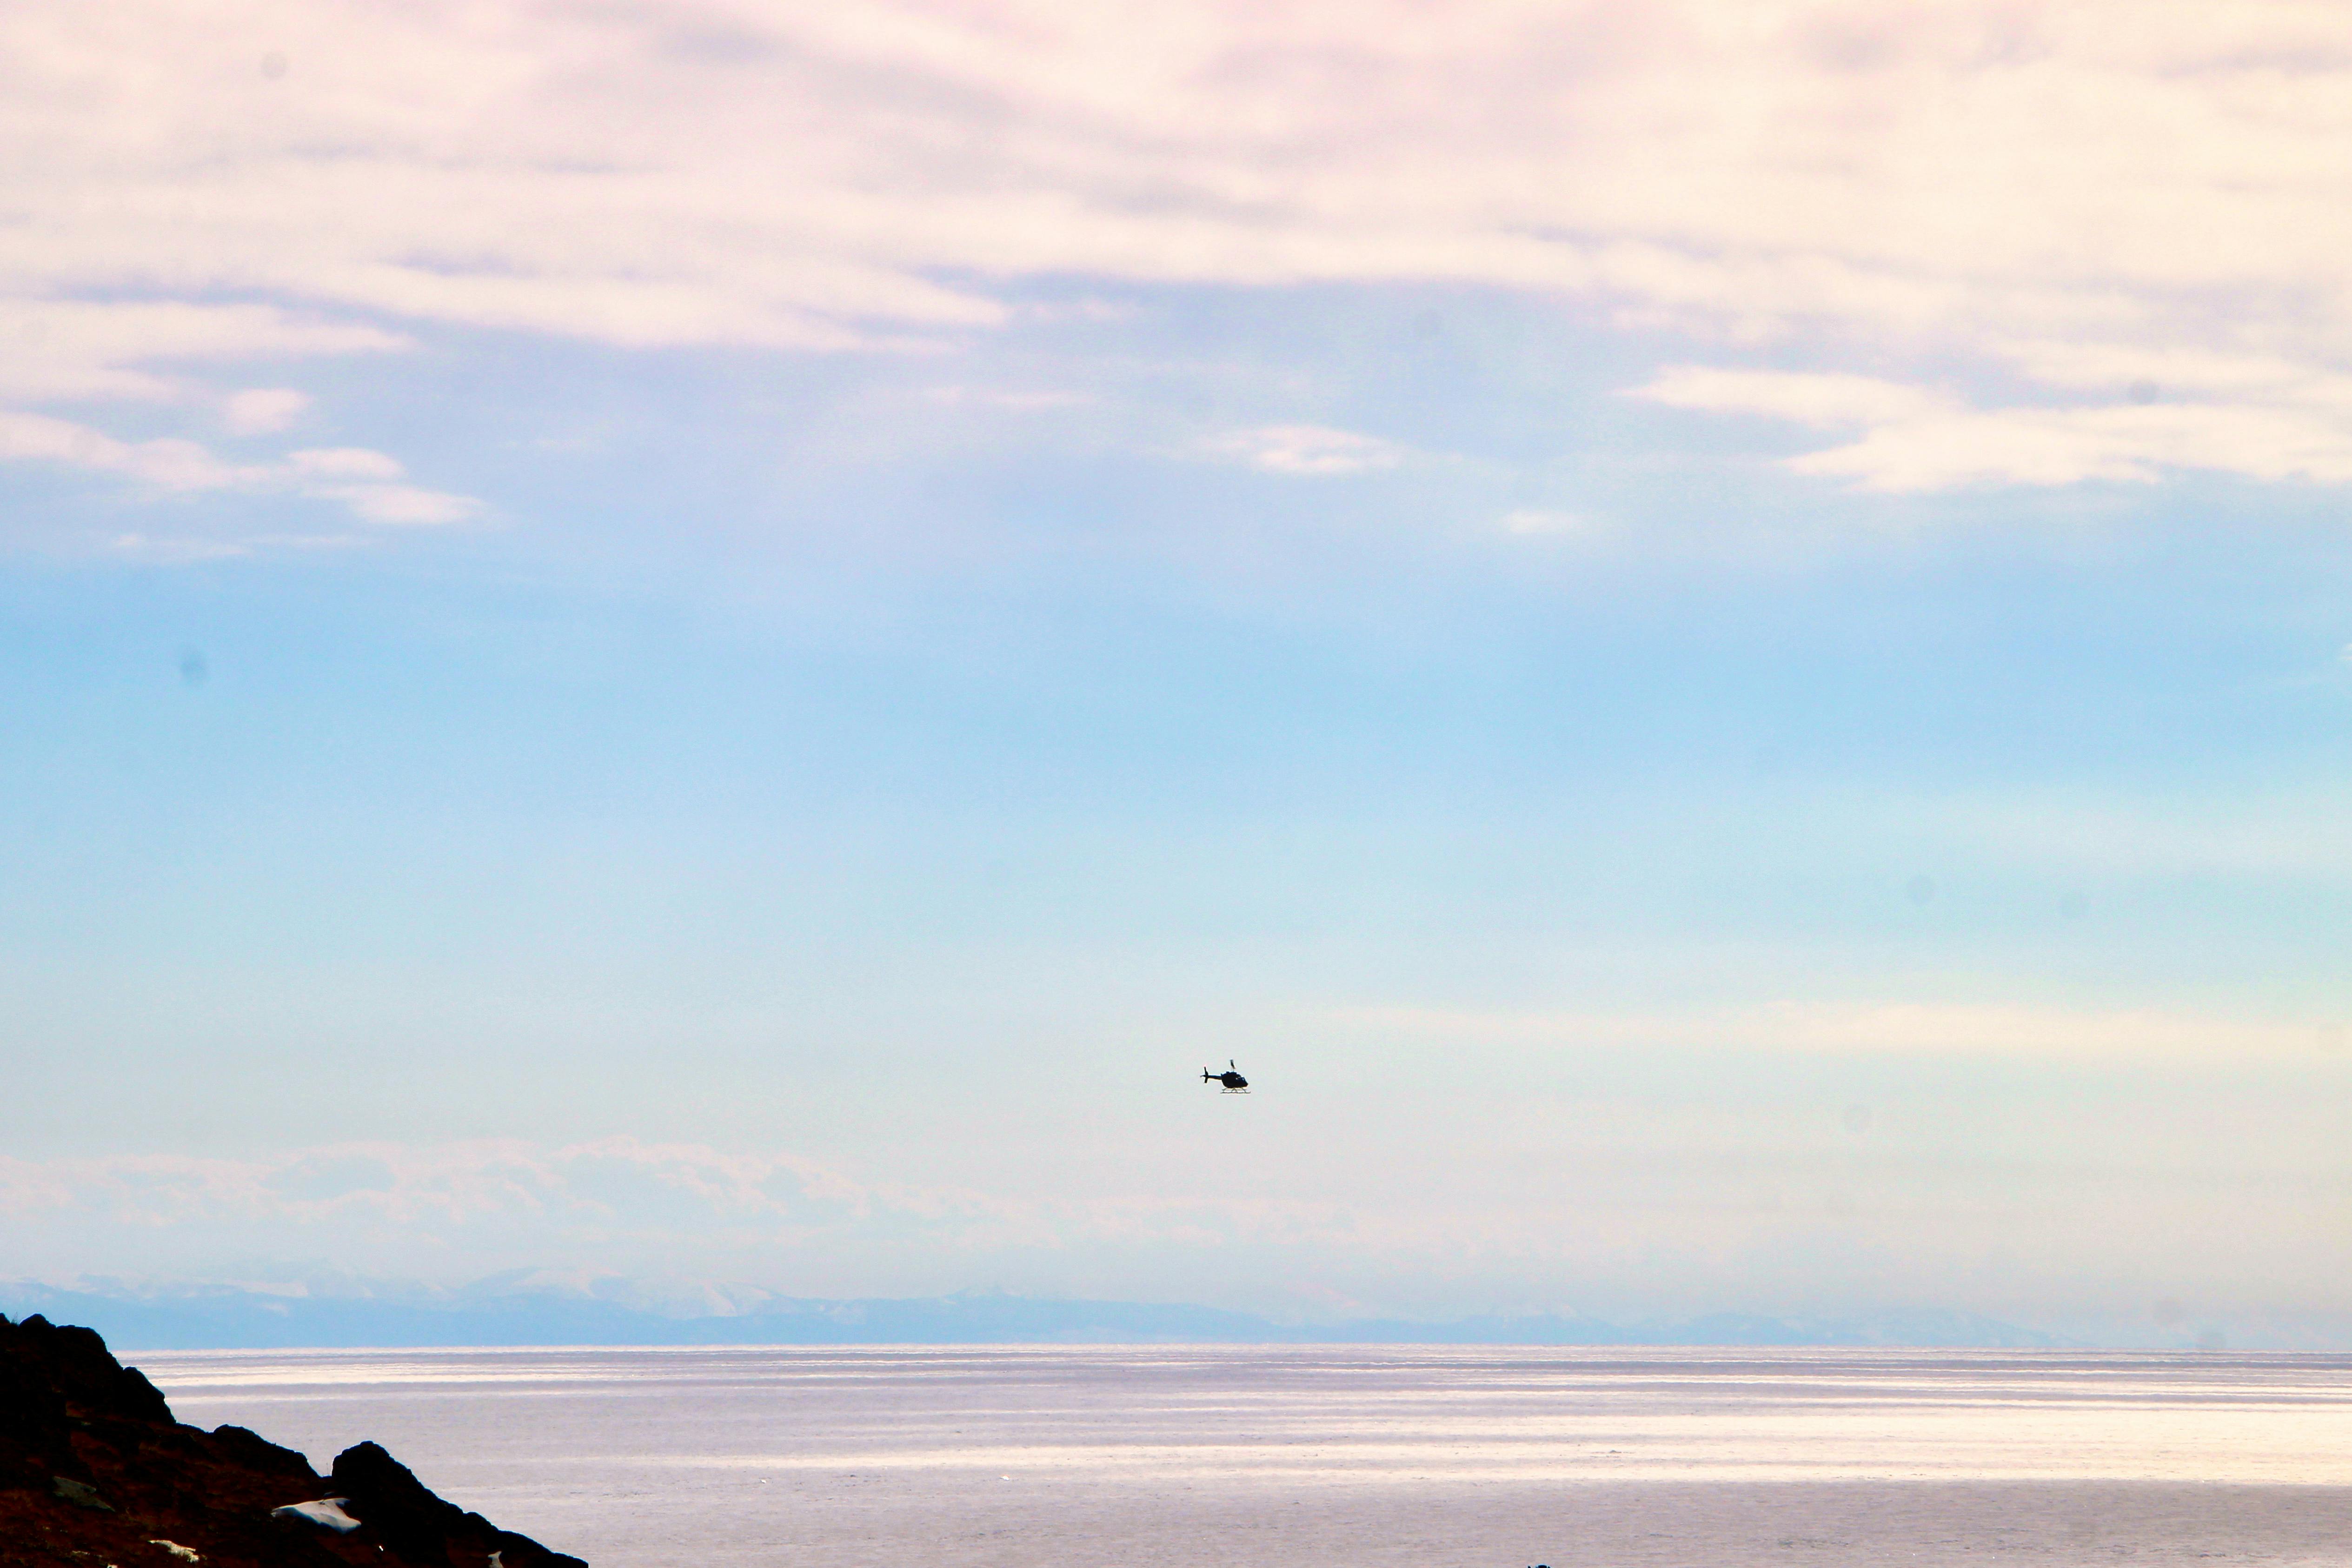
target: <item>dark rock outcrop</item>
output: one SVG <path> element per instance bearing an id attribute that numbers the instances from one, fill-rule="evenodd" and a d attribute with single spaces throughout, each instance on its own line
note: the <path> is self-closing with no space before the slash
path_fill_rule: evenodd
<path id="1" fill-rule="evenodd" d="M 363 1563 L 383 1568 L 570 1568 L 586 1566 L 436 1497 L 379 1446 L 363 1442 L 337 1458 L 331 1478 L 320 1478 L 304 1456 L 228 1425 L 208 1432 L 175 1422 L 163 1395 L 134 1368 L 121 1366 L 90 1329 L 56 1326 L 35 1315 L 16 1323 L 0 1316 L 0 1568 L 85 1568 L 194 1563 L 227 1568 L 323 1568 Z M 337 1529 L 275 1510 L 327 1499 L 340 1500 L 327 1518 L 357 1521 L 356 1528 Z"/>

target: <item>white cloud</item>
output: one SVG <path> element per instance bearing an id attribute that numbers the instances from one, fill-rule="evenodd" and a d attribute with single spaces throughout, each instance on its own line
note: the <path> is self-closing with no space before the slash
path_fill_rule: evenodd
<path id="1" fill-rule="evenodd" d="M 439 526 L 468 521 L 481 515 L 484 507 L 470 498 L 394 484 L 306 486 L 303 494 L 342 502 L 361 520 L 378 524 L 398 526 Z"/>
<path id="2" fill-rule="evenodd" d="M 310 405 L 310 396 L 297 390 L 279 388 L 255 388 L 237 392 L 224 401 L 224 424 L 233 435 L 247 436 L 277 433 L 289 427 Z"/>
<path id="3" fill-rule="evenodd" d="M 1922 390 L 1883 380 L 1850 374 L 1756 372 L 1695 366 L 1668 367 L 1635 395 L 1685 409 L 1763 415 L 1818 426 L 1876 426 L 1937 417 L 1955 409 L 1950 400 Z"/>
<path id="4" fill-rule="evenodd" d="M 194 491 L 266 483 L 270 472 L 263 467 L 225 464 L 196 443 L 173 438 L 126 444 L 84 426 L 38 415 L 0 413 L 0 460 L 39 460 L 124 475 L 164 491 Z"/>
<path id="5" fill-rule="evenodd" d="M 0 1155 L 0 1215 L 22 1224 L 46 1218 L 151 1231 L 163 1226 L 269 1226 L 280 1236 L 334 1233 L 352 1251 L 385 1238 L 430 1246 L 510 1246 L 520 1234 L 545 1245 L 615 1240 L 714 1244 L 764 1252 L 782 1246 L 914 1242 L 947 1250 L 1057 1246 L 1076 1237 L 1111 1242 L 1274 1239 L 1332 1221 L 1330 1205 L 1254 1199 L 1218 1204 L 1115 1197 L 1080 1199 L 991 1195 L 965 1189 L 859 1181 L 804 1157 L 776 1152 L 739 1152 L 618 1137 L 558 1147 L 510 1139 L 432 1145 L 367 1143 L 299 1149 L 252 1159 L 167 1155 L 127 1155 L 33 1161 Z"/>
<path id="6" fill-rule="evenodd" d="M 1350 1010 L 1345 1020 L 1409 1034 L 1471 1042 L 1643 1047 L 1712 1045 L 1727 1049 L 1858 1055 L 1907 1054 L 2217 1063 L 2337 1059 L 2352 1047 L 2352 1024 L 2332 1019 L 2263 1019 L 2147 1010 L 2098 1011 L 2003 1005 L 1897 1002 L 1816 1003 L 1785 1001 L 1722 1008 L 1638 1014 L 1490 1013 L 1407 1007 Z"/>
<path id="7" fill-rule="evenodd" d="M 1880 1070 L 1811 1073 L 1777 1089 L 1748 1079 L 1728 1097 L 1679 1092 L 1602 1099 L 1531 1074 L 1518 1101 L 1475 1119 L 1445 1114 L 1441 1066 L 1434 1105 L 1393 1123 L 1381 1162 L 1336 1167 L 1309 1150 L 1264 1193 L 1239 1182 L 1194 1184 L 1119 1160 L 1082 1196 L 1002 1180 L 987 1190 L 870 1178 L 792 1153 L 614 1138 L 562 1146 L 515 1140 L 299 1147 L 246 1158 L 122 1154 L 0 1161 L 0 1207 L 14 1275 L 170 1274 L 338 1294 L 356 1282 L 320 1268 L 251 1262 L 331 1255 L 339 1269 L 458 1279 L 517 1268 L 733 1278 L 716 1304 L 687 1290 L 672 1310 L 733 1310 L 772 1292 L 807 1296 L 926 1294 L 992 1281 L 1043 1294 L 1272 1305 L 1302 1274 L 1390 1310 L 1453 1316 L 1513 1301 L 1636 1312 L 1774 1309 L 1779 1301 L 1884 1306 L 1892 1298 L 2005 1312 L 2141 1305 L 2157 1292 L 2340 1307 L 2341 1182 L 2325 1174 L 2339 1142 L 2330 1079 L 2298 1104 L 2232 1099 L 2210 1074 L 2190 1093 L 2093 1103 L 2063 1074 L 2039 1093 L 1993 1099 Z M 1496 1040 L 1497 1020 L 1438 1014 L 1390 1018 L 1459 1049 Z M 1498 1021 L 1546 1047 L 1586 1024 L 1557 1018 Z M 1866 1052 L 1917 1020 L 1858 1018 Z M 1999 1014 L 1967 1026 L 1971 1037 L 2004 1026 Z"/>
<path id="8" fill-rule="evenodd" d="M 1316 477 L 1345 476 L 1397 467 L 1405 450 L 1391 443 L 1357 433 L 1318 426 L 1275 426 L 1233 433 L 1208 442 L 1208 450 L 1267 472 Z"/>
<path id="9" fill-rule="evenodd" d="M 1896 1003 L 1831 1005 L 1786 1004 L 1759 1011 L 1755 1021 L 1766 1039 L 1811 1049 L 1834 1051 L 2011 1055 L 2138 1060 L 2158 1058 L 2231 1061 L 2326 1058 L 2340 1055 L 2352 1036 L 2340 1022 L 2245 1019 L 2147 1010 L 2093 1011 L 2008 1005 Z"/>
<path id="10" fill-rule="evenodd" d="M 1880 489 L 2147 478 L 2177 466 L 2338 483 L 2346 478 L 2352 296 L 2340 283 L 2352 228 L 2352 69 L 2333 5 L 2150 0 L 1948 0 L 1897 9 L 1678 0 L 1635 7 L 1479 0 L 1159 6 L 1148 17 L 1059 0 L 798 5 L 725 0 L 658 7 L 485 0 L 460 27 L 435 8 L 260 0 L 231 9 L 131 0 L 110 6 L 18 6 L 0 15 L 0 71 L 28 89 L 0 95 L 0 139 L 21 150 L 0 289 L 0 397 L 170 396 L 191 362 L 396 347 L 386 317 L 646 344 L 720 343 L 812 349 L 953 338 L 1008 319 L 998 280 L 1039 275 L 1234 285 L 1444 281 L 1571 293 L 1608 302 L 1621 316 L 1753 343 L 1804 341 L 1825 365 L 1994 357 L 2051 384 L 2094 390 L 2116 375 L 2195 392 L 2158 418 L 2117 408 L 1895 409 L 1913 376 L 1816 378 L 1779 389 L 1782 413 L 1868 426 L 1810 468 Z"/>
<path id="11" fill-rule="evenodd" d="M 0 400 L 16 403 L 124 398 L 171 401 L 188 391 L 183 367 L 215 360 L 294 357 L 394 351 L 406 346 L 407 339 L 374 325 L 321 321 L 306 312 L 276 307 L 162 299 L 76 299 L 55 292 L 99 282 L 85 262 L 26 274 L 0 260 Z M 273 390 L 238 394 L 226 402 L 233 429 L 242 408 L 282 406 L 267 402 L 239 405 L 238 398 L 282 399 L 301 395 Z M 0 104 L 0 129 L 8 125 L 8 110 Z"/>
<path id="12" fill-rule="evenodd" d="M 2094 405 L 1972 408 L 1948 395 L 1874 378 L 1683 366 L 1667 369 L 1633 395 L 1677 407 L 1770 416 L 1817 427 L 1860 429 L 1850 444 L 1802 454 L 1786 463 L 1794 471 L 1853 480 L 1867 490 L 1925 491 L 1977 484 L 2063 485 L 2089 480 L 2150 483 L 2172 469 L 2206 469 L 2267 480 L 2352 481 L 2352 379 L 2298 374 L 2277 363 L 2137 353 L 2093 348 L 2034 350 L 2025 364 L 2060 384 L 2113 384 L 2120 373 L 2133 375 L 2124 401 Z M 2134 373 L 2168 368 L 2178 384 L 2240 394 L 2236 401 L 2158 402 L 2161 385 Z"/>
<path id="13" fill-rule="evenodd" d="M 1853 445 L 1803 456 L 1789 463 L 1796 471 L 1852 479 L 1866 489 L 1894 491 L 1939 489 L 1971 484 L 2063 485 L 2092 479 L 2146 483 L 2175 469 L 2205 469 L 2266 480 L 2301 479 L 2329 484 L 2352 480 L 2352 421 L 2333 420 L 2303 409 L 2207 404 L 2168 407 L 2016 408 L 1960 412 L 1876 426 Z"/>
<path id="14" fill-rule="evenodd" d="M 299 449 L 289 455 L 286 465 L 299 475 L 335 479 L 388 480 L 401 479 L 405 471 L 398 461 L 383 453 L 362 448 Z"/>
<path id="15" fill-rule="evenodd" d="M 395 458 L 363 447 L 297 450 L 281 462 L 233 464 L 222 460 L 197 443 L 174 438 L 125 444 L 89 427 L 45 416 L 0 412 L 0 460 L 42 461 L 121 476 L 164 493 L 234 491 L 254 494 L 288 494 L 340 503 L 365 521 L 396 525 L 445 524 L 471 520 L 484 510 L 478 500 L 397 483 L 405 470 Z M 116 542 L 117 552 L 157 561 L 205 559 L 247 552 L 250 542 L 170 542 L 133 532 Z"/>

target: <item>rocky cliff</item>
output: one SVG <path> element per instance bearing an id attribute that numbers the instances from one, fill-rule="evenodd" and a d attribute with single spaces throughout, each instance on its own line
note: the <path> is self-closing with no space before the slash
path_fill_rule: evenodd
<path id="1" fill-rule="evenodd" d="M 321 1568 L 364 1563 L 383 1568 L 581 1568 L 585 1565 L 437 1498 L 379 1446 L 365 1442 L 343 1452 L 322 1479 L 305 1457 L 235 1426 L 208 1432 L 175 1422 L 163 1397 L 137 1369 L 122 1366 L 89 1328 L 59 1327 L 34 1315 L 17 1323 L 0 1316 L 0 1568 L 127 1568 L 195 1563 L 228 1568 Z"/>

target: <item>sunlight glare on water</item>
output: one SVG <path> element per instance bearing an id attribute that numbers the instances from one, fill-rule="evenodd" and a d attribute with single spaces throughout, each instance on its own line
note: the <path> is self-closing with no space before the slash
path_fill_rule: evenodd
<path id="1" fill-rule="evenodd" d="M 1361 1347 L 1061 1346 L 157 1352 L 138 1357 L 185 1421 L 247 1425 L 325 1463 L 352 1442 L 380 1440 L 446 1497 L 604 1568 L 745 1568 L 768 1563 L 981 1565 L 1525 1564 L 2228 1562 L 2352 1564 L 2352 1357 L 2074 1352 Z"/>

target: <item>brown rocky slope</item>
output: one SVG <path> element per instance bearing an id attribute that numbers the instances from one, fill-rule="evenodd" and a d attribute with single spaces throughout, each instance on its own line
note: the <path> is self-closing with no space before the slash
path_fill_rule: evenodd
<path id="1" fill-rule="evenodd" d="M 320 1477 L 305 1457 L 231 1425 L 208 1432 L 175 1422 L 163 1397 L 138 1370 L 121 1365 L 91 1329 L 57 1326 L 36 1315 L 16 1323 L 0 1315 L 0 1568 L 164 1568 L 193 1563 L 226 1568 L 323 1568 L 364 1563 L 384 1568 L 583 1568 L 584 1564 L 439 1499 L 380 1447 L 364 1442 L 338 1456 L 330 1477 Z M 310 1510 L 312 1519 L 278 1510 L 332 1499 L 335 1506 Z"/>

